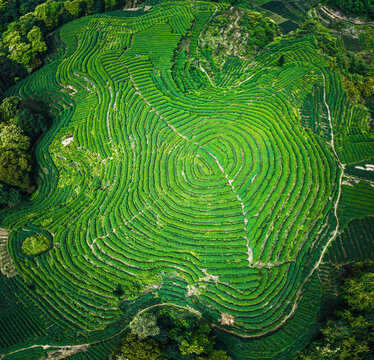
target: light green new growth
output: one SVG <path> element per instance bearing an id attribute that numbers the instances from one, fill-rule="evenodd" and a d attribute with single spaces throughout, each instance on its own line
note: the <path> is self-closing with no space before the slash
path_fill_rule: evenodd
<path id="1" fill-rule="evenodd" d="M 22 244 L 21 248 L 24 254 L 29 255 L 36 255 L 46 250 L 50 247 L 50 242 L 47 236 L 42 234 L 37 234 L 30 237 L 26 238 Z"/>

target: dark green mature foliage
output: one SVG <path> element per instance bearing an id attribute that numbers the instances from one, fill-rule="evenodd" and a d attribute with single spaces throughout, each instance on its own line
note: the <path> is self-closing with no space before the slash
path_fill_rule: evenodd
<path id="1" fill-rule="evenodd" d="M 198 360 L 231 360 L 231 357 L 223 350 L 213 350 L 211 354 L 207 356 L 198 357 Z"/>
<path id="2" fill-rule="evenodd" d="M 30 178 L 29 173 L 31 170 L 31 162 L 30 157 L 27 153 L 30 146 L 30 140 L 23 132 L 21 128 L 17 125 L 12 124 L 8 125 L 3 122 L 0 126 L 0 181 L 10 185 L 19 187 L 24 190 L 28 188 L 30 184 Z"/>
<path id="3" fill-rule="evenodd" d="M 34 10 L 36 6 L 45 1 L 46 0 L 0 0 L 0 30 L 3 31 L 8 23 L 18 20 L 20 16 L 22 16 Z"/>
<path id="4" fill-rule="evenodd" d="M 46 131 L 47 129 L 46 119 L 42 114 L 38 113 L 33 113 L 28 109 L 24 109 L 19 111 L 15 117 L 13 123 L 21 127 L 26 134 L 32 138 Z"/>
<path id="5" fill-rule="evenodd" d="M 341 295 L 345 302 L 341 309 L 335 312 L 335 316 L 329 319 L 321 331 L 318 339 L 307 346 L 295 359 L 306 360 L 325 360 L 329 359 L 344 360 L 368 360 L 374 358 L 374 340 L 373 336 L 374 326 L 374 272 L 366 271 L 361 265 L 356 265 L 350 270 L 351 274 L 345 279 L 341 288 Z"/>
<path id="6" fill-rule="evenodd" d="M 372 0 L 331 0 L 332 5 L 337 7 L 342 10 L 342 11 L 348 15 L 352 16 L 353 15 L 357 15 L 366 17 L 367 16 L 371 18 L 372 20 L 374 17 L 374 5 Z"/>
<path id="7" fill-rule="evenodd" d="M 4 99 L 0 105 L 0 123 L 2 120 L 2 125 L 0 125 L 0 131 L 5 127 L 9 133 L 9 129 L 13 129 L 13 133 L 17 129 L 18 133 L 22 132 L 31 138 L 41 134 L 47 130 L 47 120 L 42 114 L 31 111 L 27 106 L 27 104 L 21 104 L 21 98 L 16 96 L 12 96 Z M 12 126 L 9 128 L 10 124 Z M 2 147 L 0 144 L 0 148 Z"/>
<path id="8" fill-rule="evenodd" d="M 21 102 L 21 98 L 14 96 L 4 98 L 0 106 L 0 181 L 12 186 L 16 186 L 25 191 L 30 185 L 31 157 L 29 152 L 32 141 L 36 139 L 38 135 L 42 134 L 47 129 L 45 117 L 38 113 L 34 113 L 27 108 L 23 108 Z M 17 190 L 12 189 L 10 195 L 4 199 L 4 204 L 12 205 L 18 202 L 17 194 Z"/>
<path id="9" fill-rule="evenodd" d="M 215 349 L 216 345 L 214 333 L 206 321 L 195 316 L 182 309 L 164 309 L 158 313 L 158 325 L 160 330 L 159 335 L 154 337 L 161 343 L 161 348 L 166 359 L 174 360 L 175 359 L 195 359 L 199 360 L 212 359 L 231 359 L 224 350 L 219 350 Z"/>
<path id="10" fill-rule="evenodd" d="M 215 336 L 207 322 L 191 314 L 187 311 L 182 309 L 174 309 L 163 309 L 156 314 L 142 314 L 136 317 L 130 325 L 131 331 L 124 340 L 121 349 L 120 354 L 118 354 L 117 359 L 122 359 L 121 356 L 127 356 L 131 359 L 130 350 L 134 352 L 141 360 L 143 355 L 139 349 L 147 349 L 148 352 L 157 349 L 156 352 L 161 351 L 162 357 L 157 357 L 157 359 L 184 360 L 231 360 L 231 358 L 223 349 L 215 349 Z M 133 341 L 130 348 L 129 341 Z"/>
<path id="11" fill-rule="evenodd" d="M 2 205 L 3 206 L 7 206 L 9 205 L 11 206 L 16 204 L 21 201 L 21 195 L 19 190 L 15 188 L 6 185 L 2 183 L 0 183 L 0 209 Z"/>

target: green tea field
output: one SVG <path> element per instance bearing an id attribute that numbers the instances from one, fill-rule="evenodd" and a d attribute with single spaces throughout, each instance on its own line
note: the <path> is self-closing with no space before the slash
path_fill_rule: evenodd
<path id="1" fill-rule="evenodd" d="M 39 167 L 35 176 L 38 187 L 31 200 L 0 212 L 1 296 L 5 305 L 0 310 L 0 360 L 39 359 L 49 353 L 67 351 L 68 359 L 102 360 L 136 315 L 147 308 L 166 305 L 184 308 L 206 319 L 219 329 L 233 359 L 287 359 L 309 341 L 317 326 L 323 295 L 333 292 L 331 273 L 340 264 L 373 258 L 374 214 L 374 181 L 360 176 L 360 171 L 371 175 L 374 158 L 374 136 L 366 109 L 350 104 L 343 90 L 340 77 L 329 65 L 311 35 L 286 41 L 279 37 L 252 58 L 229 56 L 220 69 L 215 69 L 208 49 L 202 49 L 199 36 L 212 18 L 227 6 L 201 1 L 174 1 L 157 5 L 140 15 L 124 11 L 88 16 L 67 24 L 50 36 L 55 48 L 46 65 L 13 87 L 8 94 L 47 104 L 54 117 L 53 124 L 37 145 L 35 156 Z"/>

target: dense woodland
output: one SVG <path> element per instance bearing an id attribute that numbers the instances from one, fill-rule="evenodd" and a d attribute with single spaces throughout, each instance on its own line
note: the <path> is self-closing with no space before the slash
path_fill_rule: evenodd
<path id="1" fill-rule="evenodd" d="M 18 81 L 42 66 L 48 50 L 48 36 L 61 25 L 82 16 L 136 5 L 136 1 L 100 0 L 43 1 L 0 0 L 0 92 L 3 96 L 0 107 L 0 207 L 15 205 L 35 190 L 32 178 L 32 151 L 39 138 L 47 130 L 49 122 L 47 105 L 25 103 L 18 97 L 3 97 L 8 88 Z M 374 274 L 371 269 L 360 266 L 354 266 L 346 269 L 341 279 L 341 302 L 339 308 L 326 320 L 322 321 L 323 325 L 319 334 L 295 359 L 309 360 L 316 359 L 374 359 L 374 341 L 373 337 L 374 325 Z M 121 346 L 112 357 L 117 360 L 168 359 L 201 360 L 231 360 L 226 350 L 220 348 L 214 332 L 208 323 L 182 311 L 164 309 L 152 314 L 145 314 L 136 318 L 130 325 L 131 330 L 123 340 Z M 372 62 L 353 52 L 346 51 L 328 29 L 314 21 L 306 22 L 299 31 L 289 36 L 300 37 L 310 33 L 314 35 L 334 68 L 341 73 L 345 90 L 352 101 L 358 103 L 372 98 L 374 93 L 374 71 Z M 331 4 L 347 14 L 374 18 L 374 7 L 371 0 L 332 0 Z M 231 5 L 249 7 L 248 2 L 241 0 L 232 0 Z"/>
<path id="2" fill-rule="evenodd" d="M 365 18 L 374 19 L 374 4 L 372 0 L 332 0 L 331 5 L 338 9 L 342 11 L 346 14 L 352 16 L 352 15 L 361 16 Z"/>
<path id="3" fill-rule="evenodd" d="M 0 182 L 0 204 L 9 205 L 13 205 L 21 200 L 21 195 L 20 191 L 31 193 L 34 189 L 31 182 L 31 150 L 39 135 L 43 133 L 47 128 L 47 119 L 40 113 L 35 113 L 22 103 L 21 99 L 17 97 L 8 97 L 3 100 L 0 106 L 0 115 L 1 119 L 0 126 Z"/>
<path id="4" fill-rule="evenodd" d="M 307 360 L 325 360 L 329 359 L 350 360 L 369 360 L 374 359 L 374 340 L 373 336 L 374 326 L 374 274 L 373 269 L 362 264 L 350 265 L 345 268 L 341 278 L 340 295 L 340 303 L 335 303 L 331 311 L 329 316 L 322 320 L 323 324 L 314 341 L 313 341 L 294 359 Z"/>
<path id="5" fill-rule="evenodd" d="M 182 309 L 169 309 L 165 308 L 154 313 L 143 313 L 136 317 L 130 324 L 130 330 L 123 340 L 120 347 L 112 357 L 115 360 L 203 360 L 232 360 L 225 350 L 220 349 L 216 341 L 216 336 L 208 322 Z"/>

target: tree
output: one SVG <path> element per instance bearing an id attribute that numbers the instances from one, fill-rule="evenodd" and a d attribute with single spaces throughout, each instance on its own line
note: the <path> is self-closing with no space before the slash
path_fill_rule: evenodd
<path id="1" fill-rule="evenodd" d="M 343 289 L 343 298 L 347 301 L 348 307 L 355 311 L 368 312 L 374 312 L 374 273 L 368 272 L 363 273 L 359 273 L 359 275 L 348 278 L 345 282 Z"/>
<path id="2" fill-rule="evenodd" d="M 8 97 L 3 100 L 0 106 L 0 111 L 1 117 L 3 121 L 7 121 L 15 117 L 18 111 L 19 111 L 19 107 L 21 100 L 21 98 L 14 96 L 10 97 Z"/>
<path id="3" fill-rule="evenodd" d="M 10 59 L 4 53 L 0 53 L 0 94 L 3 94 L 8 88 L 14 84 L 16 78 L 25 76 L 27 73 L 24 68 L 19 64 L 14 62 Z M 0 123 L 1 121 L 1 114 L 0 116 Z"/>
<path id="4" fill-rule="evenodd" d="M 281 55 L 278 61 L 278 66 L 281 67 L 282 67 L 285 61 L 285 59 L 284 55 Z"/>
<path id="5" fill-rule="evenodd" d="M 9 187 L 8 189 L 8 193 L 7 204 L 12 206 L 20 202 L 21 200 L 21 194 L 19 190 L 13 187 Z"/>
<path id="6" fill-rule="evenodd" d="M 0 184 L 0 205 L 7 205 L 8 203 L 8 187 L 5 185 L 1 183 Z"/>
<path id="7" fill-rule="evenodd" d="M 73 0 L 71 1 L 69 0 L 64 3 L 65 8 L 74 18 L 78 18 L 81 14 L 82 16 L 82 4 L 81 0 Z"/>
<path id="8" fill-rule="evenodd" d="M 46 0 L 22 0 L 21 4 L 20 5 L 20 9 L 19 11 L 21 15 L 24 15 L 33 12 L 36 6 L 45 1 Z"/>
<path id="9" fill-rule="evenodd" d="M 5 11 L 8 5 L 8 1 L 4 0 L 0 0 L 0 11 Z"/>
<path id="10" fill-rule="evenodd" d="M 30 41 L 33 54 L 33 56 L 44 52 L 48 49 L 47 48 L 46 44 L 43 39 L 41 30 L 39 27 L 35 26 L 28 32 L 27 37 L 29 41 Z"/>
<path id="11" fill-rule="evenodd" d="M 373 19 L 374 13 L 374 6 L 372 0 L 331 0 L 332 4 L 336 6 L 342 10 L 345 13 L 351 16 L 353 15 L 357 15 L 368 16 Z"/>
<path id="12" fill-rule="evenodd" d="M 206 323 L 199 325 L 196 331 L 190 334 L 188 338 L 181 341 L 180 346 L 180 350 L 182 355 L 195 354 L 199 355 L 204 353 L 206 354 L 210 354 L 213 348 L 213 344 L 209 338 L 209 334 L 211 330 L 209 325 Z"/>
<path id="13" fill-rule="evenodd" d="M 215 338 L 208 323 L 183 309 L 173 309 L 165 308 L 157 312 L 157 326 L 156 323 L 156 315 L 151 315 L 141 314 L 130 324 L 131 332 L 124 341 L 126 347 L 126 351 L 121 351 L 120 355 L 129 360 L 135 359 L 139 360 L 146 358 L 147 354 L 142 353 L 138 353 L 138 348 L 142 347 L 157 346 L 161 353 L 157 352 L 156 356 L 163 355 L 160 359 L 175 360 L 232 360 L 223 350 L 213 349 L 215 342 Z M 142 340 L 135 333 L 137 333 L 144 339 Z M 117 357 L 116 360 L 122 359 L 121 357 Z M 157 331 L 153 330 L 156 326 Z"/>
<path id="14" fill-rule="evenodd" d="M 1 181 L 9 185 L 18 187 L 25 191 L 29 187 L 30 183 L 31 160 L 29 155 L 25 153 L 20 151 L 11 150 L 9 151 L 4 151 L 0 152 L 0 181 Z"/>
<path id="15" fill-rule="evenodd" d="M 109 11 L 115 9 L 116 5 L 116 0 L 104 0 L 105 7 L 105 11 Z"/>
<path id="16" fill-rule="evenodd" d="M 131 332 L 136 335 L 137 335 L 140 340 L 142 340 L 150 336 L 155 336 L 159 334 L 160 330 L 158 326 L 157 325 L 157 318 L 155 315 L 151 314 L 144 313 L 135 317 L 135 318 L 130 324 Z"/>
<path id="17" fill-rule="evenodd" d="M 117 360 L 121 359 L 121 356 L 129 360 L 162 360 L 163 358 L 162 353 L 157 343 L 154 339 L 150 338 L 144 340 L 140 340 L 135 334 L 129 333 L 125 338 L 122 343 L 120 356 L 117 356 Z"/>
<path id="18" fill-rule="evenodd" d="M 30 146 L 30 139 L 24 134 L 22 130 L 19 126 L 14 124 L 4 125 L 0 128 L 0 151 L 10 150 L 23 151 L 27 151 Z"/>
<path id="19" fill-rule="evenodd" d="M 198 360 L 231 360 L 233 359 L 229 356 L 227 354 L 224 350 L 213 350 L 213 351 L 210 356 L 204 357 L 198 357 Z"/>
<path id="20" fill-rule="evenodd" d="M 372 77 L 365 78 L 365 80 L 361 88 L 361 92 L 362 96 L 364 99 L 368 99 L 374 95 L 374 77 L 370 76 Z"/>
<path id="21" fill-rule="evenodd" d="M 8 186 L 2 183 L 0 183 L 0 205 L 12 205 L 10 206 L 17 204 L 21 199 L 21 195 L 18 189 L 11 187 Z"/>
<path id="22" fill-rule="evenodd" d="M 26 68 L 30 62 L 31 56 L 31 44 L 25 43 L 21 40 L 21 35 L 18 29 L 10 29 L 3 34 L 4 45 L 8 47 L 9 53 L 8 57 L 12 60 L 20 64 Z"/>
<path id="23" fill-rule="evenodd" d="M 351 360 L 374 359 L 374 340 L 372 335 L 374 330 L 374 272 L 364 272 L 357 265 L 353 269 L 353 275 L 349 276 L 344 282 L 341 289 L 341 295 L 345 302 L 344 306 L 329 319 L 324 327 L 322 327 L 319 338 L 308 345 L 296 358 L 298 360 L 325 360 L 329 359 L 346 360 Z"/>
<path id="24" fill-rule="evenodd" d="M 34 137 L 39 134 L 47 130 L 46 120 L 42 114 L 36 113 L 36 114 L 31 112 L 27 109 L 22 109 L 24 110 L 19 111 L 12 122 L 12 123 L 21 127 L 25 134 L 31 137 Z"/>
<path id="25" fill-rule="evenodd" d="M 215 360 L 214 355 L 217 355 L 217 360 L 221 359 L 222 354 L 227 354 L 222 350 L 214 349 L 215 343 L 215 335 L 211 332 L 211 328 L 207 322 L 200 318 L 182 309 L 169 309 L 165 308 L 158 312 L 158 324 L 160 328 L 160 334 L 155 337 L 158 341 L 162 343 L 162 350 L 165 357 L 171 360 Z M 224 360 L 232 360 L 229 358 L 227 359 L 223 357 Z"/>
<path id="26" fill-rule="evenodd" d="M 34 14 L 37 19 L 43 21 L 47 28 L 57 27 L 58 23 L 58 17 L 62 5 L 63 4 L 57 1 L 51 1 L 49 0 L 39 5 L 35 8 Z"/>
<path id="27" fill-rule="evenodd" d="M 122 297 L 124 293 L 124 292 L 121 286 L 119 285 L 118 284 L 116 288 L 113 292 L 116 297 Z M 92 188 L 96 191 L 100 187 L 100 183 L 97 187 L 95 184 Z M 95 180 L 94 181 L 95 183 Z"/>

